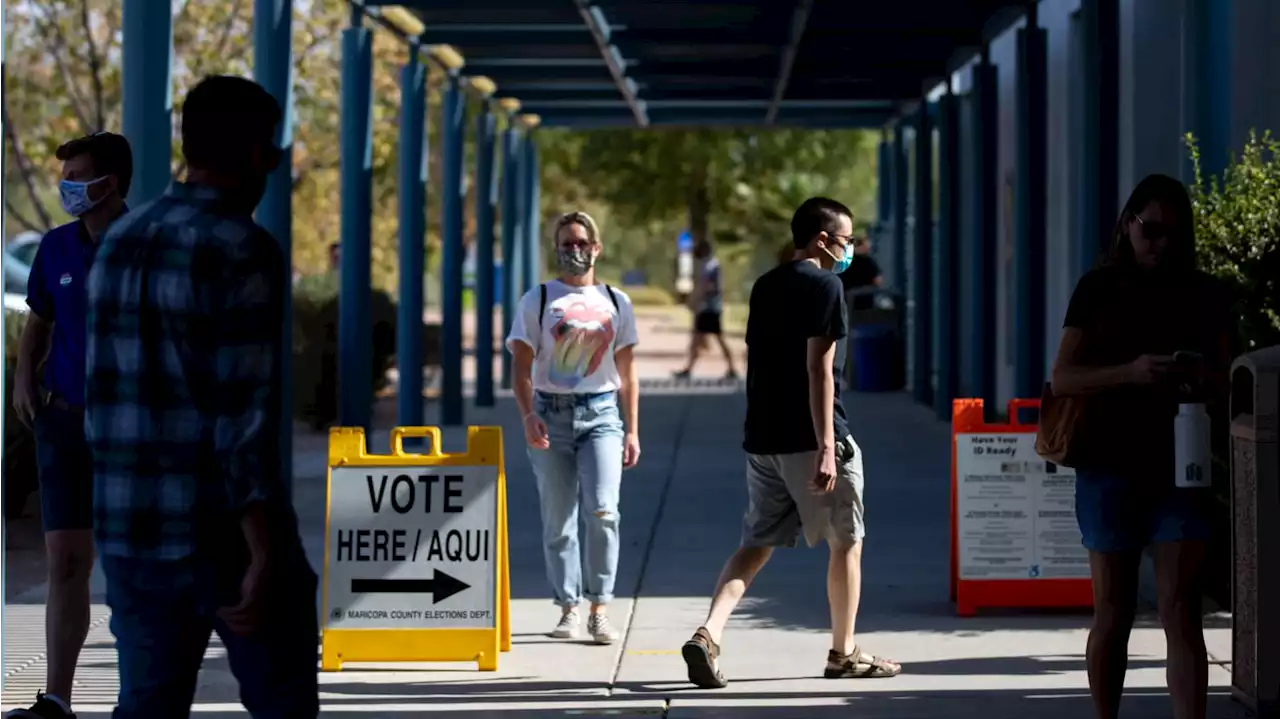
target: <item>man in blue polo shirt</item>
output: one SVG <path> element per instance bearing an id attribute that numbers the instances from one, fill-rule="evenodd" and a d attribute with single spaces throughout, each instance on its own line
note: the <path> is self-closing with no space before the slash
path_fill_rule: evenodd
<path id="1" fill-rule="evenodd" d="M 69 709 L 76 664 L 88 631 L 90 602 L 89 581 L 94 561 L 92 461 L 84 430 L 86 319 L 86 278 L 100 239 L 113 221 L 126 212 L 125 199 L 132 179 L 132 157 L 128 141 L 120 135 L 102 132 L 65 143 L 55 154 L 63 163 L 60 191 L 63 209 L 77 220 L 51 230 L 42 239 L 31 269 L 27 298 L 31 311 L 19 344 L 13 399 L 18 417 L 33 429 L 37 447 L 42 518 L 48 562 L 48 588 L 46 618 L 47 666 L 47 693 L 39 694 L 32 708 L 12 711 L 6 716 L 63 719 L 74 716 Z"/>

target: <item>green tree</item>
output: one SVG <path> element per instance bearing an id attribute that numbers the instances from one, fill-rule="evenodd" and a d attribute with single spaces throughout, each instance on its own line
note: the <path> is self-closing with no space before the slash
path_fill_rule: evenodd
<path id="1" fill-rule="evenodd" d="M 550 213 L 567 209 L 550 203 L 567 201 L 569 206 L 600 211 L 602 226 L 614 241 L 606 247 L 604 267 L 614 272 L 634 268 L 645 269 L 652 283 L 669 287 L 675 267 L 674 238 L 687 227 L 695 238 L 709 238 L 718 245 L 730 295 L 746 284 L 754 271 L 771 263 L 777 244 L 786 238 L 793 209 L 808 196 L 828 195 L 848 203 L 860 219 L 868 216 L 874 199 L 875 135 L 862 131 L 819 131 L 792 129 L 705 129 L 606 130 L 582 132 L 545 130 L 538 133 L 543 162 L 544 211 Z"/>

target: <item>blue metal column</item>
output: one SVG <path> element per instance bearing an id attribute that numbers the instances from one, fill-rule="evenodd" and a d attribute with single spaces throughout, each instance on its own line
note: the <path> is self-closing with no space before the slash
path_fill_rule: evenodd
<path id="1" fill-rule="evenodd" d="M 1008 299 L 1013 302 L 1014 324 L 1014 392 L 1016 397 L 1035 398 L 1041 395 L 1045 379 L 1046 313 L 1046 272 L 1045 259 L 1047 175 L 1047 32 L 1037 25 L 1036 5 L 1028 5 L 1025 27 L 1017 31 L 1016 90 L 1016 167 L 1014 257 L 1014 296 Z"/>
<path id="2" fill-rule="evenodd" d="M 442 215 L 442 361 L 441 424 L 448 426 L 459 426 L 464 423 L 463 370 L 463 266 L 465 255 L 463 240 L 463 203 L 464 199 L 463 174 L 466 102 L 460 77 L 453 71 L 446 83 L 442 103 L 443 176 L 441 209 Z"/>
<path id="3" fill-rule="evenodd" d="M 519 222 L 517 207 L 517 197 L 518 187 L 517 176 L 520 136 L 512 118 L 508 116 L 507 125 L 502 135 L 501 152 L 501 225 L 502 277 L 503 287 L 501 304 L 502 308 L 503 340 L 509 334 L 520 297 L 518 290 L 517 237 Z M 512 359 L 510 353 L 503 351 L 502 356 L 502 387 L 509 390 L 512 386 Z"/>
<path id="4" fill-rule="evenodd" d="M 984 52 L 982 61 L 972 67 L 972 104 L 975 147 L 973 152 L 974 164 L 966 173 L 973 188 L 973 245 L 969 250 L 973 287 L 973 315 L 966 324 L 966 330 L 975 333 L 967 385 L 976 396 L 984 400 L 989 409 L 996 404 L 996 340 L 995 329 L 997 325 L 996 266 L 998 211 L 996 184 L 998 157 L 998 75 L 996 67 L 990 63 Z"/>
<path id="5" fill-rule="evenodd" d="M 893 219 L 893 230 L 891 248 L 891 272 L 892 284 L 896 291 L 905 292 L 906 288 L 907 201 L 908 185 L 908 172 L 905 142 L 905 118 L 899 118 L 895 129 L 892 147 L 891 176 L 891 211 Z"/>
<path id="6" fill-rule="evenodd" d="M 424 424 L 423 379 L 423 325 L 426 217 L 426 66 L 421 62 L 418 42 L 410 45 L 408 60 L 401 71 L 401 109 L 398 152 L 399 216 L 399 286 L 397 326 L 397 366 L 399 370 L 399 384 L 397 394 L 398 425 L 416 426 Z"/>
<path id="7" fill-rule="evenodd" d="M 282 151 L 280 165 L 269 177 L 265 193 L 257 209 L 257 221 L 279 242 L 285 263 L 281 287 L 292 287 L 292 147 L 293 115 L 292 70 L 292 0 L 255 0 L 254 15 L 254 77 L 280 104 L 283 114 L 276 140 L 277 145 Z M 278 398 L 279 404 L 279 463 L 280 475 L 288 487 L 292 487 L 293 430 L 292 329 L 292 292 L 284 292 Z"/>
<path id="8" fill-rule="evenodd" d="M 1077 273 L 1082 274 L 1095 265 L 1097 259 L 1108 251 L 1119 206 L 1118 168 L 1119 148 L 1119 0 L 1081 0 L 1080 19 L 1081 97 L 1080 169 L 1076 189 L 1078 203 Z"/>
<path id="9" fill-rule="evenodd" d="M 476 388 L 475 394 L 477 406 L 487 407 L 495 405 L 494 384 L 494 325 L 495 283 L 494 261 L 496 184 L 495 155 L 497 120 L 486 99 L 477 118 L 475 197 L 476 201 L 475 212 L 476 223 L 475 244 L 475 287 L 476 326 L 475 335 Z"/>
<path id="10" fill-rule="evenodd" d="M 1194 72 L 1190 73 L 1196 85 L 1196 112 L 1193 119 L 1200 146 L 1202 172 L 1207 176 L 1211 175 L 1221 177 L 1231 151 L 1232 89 L 1232 50 L 1234 35 L 1235 2 L 1231 0 L 1189 0 L 1190 10 L 1187 25 L 1193 33 Z"/>
<path id="11" fill-rule="evenodd" d="M 938 176 L 939 197 L 938 224 L 935 240 L 936 244 L 933 297 L 936 334 L 934 339 L 938 361 L 936 390 L 934 394 L 935 413 L 939 420 L 950 422 L 952 415 L 952 402 L 958 391 L 959 344 L 957 331 L 959 308 L 957 247 L 961 236 L 959 205 L 961 175 L 960 162 L 958 100 L 949 88 L 939 101 L 938 122 L 939 149 Z"/>
<path id="12" fill-rule="evenodd" d="M 933 272 L 932 242 L 934 229 L 933 216 L 933 133 L 930 120 L 931 107 L 927 100 L 922 100 L 916 116 L 915 141 L 914 229 L 914 267 L 910 284 L 911 297 L 914 310 L 912 343 L 913 363 L 912 389 L 914 398 L 922 404 L 931 404 L 933 395 L 933 321 L 931 287 Z"/>
<path id="13" fill-rule="evenodd" d="M 512 171 L 514 194 L 512 206 L 515 219 L 512 235 L 514 239 L 513 252 L 511 259 L 511 292 L 516 301 L 528 291 L 525 281 L 526 275 L 524 268 L 527 261 L 528 242 L 526 233 L 528 222 L 528 196 L 526 163 L 528 154 L 525 150 L 525 146 L 530 140 L 530 134 L 527 130 L 519 134 L 516 152 L 512 165 Z"/>
<path id="14" fill-rule="evenodd" d="M 339 425 L 371 430 L 373 387 L 372 375 L 371 280 L 372 147 L 372 35 L 363 25 L 360 10 L 352 9 L 351 27 L 343 31 L 341 94 L 341 247 L 338 344 Z"/>
<path id="15" fill-rule="evenodd" d="M 534 133 L 530 131 L 526 135 L 523 147 L 524 203 L 526 213 L 525 230 L 525 249 L 522 266 L 523 274 L 522 286 L 526 292 L 539 284 L 544 271 L 540 264 L 541 258 L 540 246 L 541 242 L 540 179 L 539 155 L 534 137 Z"/>
<path id="16" fill-rule="evenodd" d="M 123 133 L 132 147 L 134 174 L 128 201 L 134 207 L 159 197 L 172 181 L 172 140 L 173 136 L 171 71 L 173 54 L 172 12 L 169 3 L 162 0 L 124 0 L 122 23 L 122 51 Z"/>

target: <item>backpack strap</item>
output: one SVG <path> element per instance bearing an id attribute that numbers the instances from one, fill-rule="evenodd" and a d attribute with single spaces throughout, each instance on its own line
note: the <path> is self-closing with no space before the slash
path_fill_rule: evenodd
<path id="1" fill-rule="evenodd" d="M 620 312 L 620 306 L 616 295 L 613 289 L 609 284 L 605 284 L 606 289 L 613 305 L 618 312 Z"/>
<path id="2" fill-rule="evenodd" d="M 547 287 L 545 283 L 540 285 L 540 308 L 538 318 L 538 323 L 540 330 L 543 326 L 543 317 L 545 313 L 548 298 Z"/>

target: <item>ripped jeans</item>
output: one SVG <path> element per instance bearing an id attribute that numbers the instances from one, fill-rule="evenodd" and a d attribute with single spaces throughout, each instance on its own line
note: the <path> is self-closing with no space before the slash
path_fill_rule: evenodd
<path id="1" fill-rule="evenodd" d="M 550 447 L 544 450 L 528 448 L 539 491 L 545 564 L 555 603 L 563 608 L 577 606 L 584 597 L 592 603 L 608 604 L 613 598 L 619 552 L 619 505 L 624 430 L 615 392 L 585 395 L 537 393 L 534 398 L 535 411 L 547 425 Z M 586 532 L 579 550 L 579 509 Z"/>

